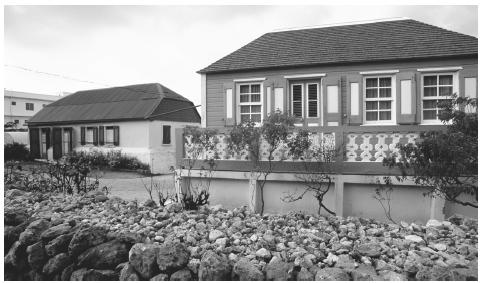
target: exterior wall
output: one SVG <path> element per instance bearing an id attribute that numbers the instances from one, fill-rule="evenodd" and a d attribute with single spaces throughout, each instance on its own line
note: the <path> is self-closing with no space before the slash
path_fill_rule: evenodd
<path id="1" fill-rule="evenodd" d="M 29 133 L 24 131 L 25 132 L 5 132 L 4 135 L 4 144 L 11 144 L 15 142 L 20 144 L 24 144 L 28 146 L 26 147 L 29 147 Z"/>
<path id="2" fill-rule="evenodd" d="M 96 151 L 105 153 L 119 150 L 124 154 L 138 158 L 142 162 L 150 165 L 153 174 L 163 174 L 170 173 L 170 167 L 175 165 L 175 148 L 176 144 L 175 135 L 175 129 L 184 127 L 187 125 L 198 125 L 200 124 L 162 121 L 132 121 L 130 122 L 96 123 L 83 124 L 65 125 L 57 126 L 63 128 L 67 128 L 71 127 L 73 129 L 72 138 L 72 149 L 76 151 L 94 152 Z M 81 145 L 81 127 L 97 127 L 100 126 L 119 126 L 119 146 L 109 145 Z M 171 125 L 171 144 L 167 145 L 162 145 L 163 129 L 163 125 Z M 49 159 L 53 159 L 52 147 L 53 143 L 51 141 L 48 153 Z"/>
<path id="3" fill-rule="evenodd" d="M 4 99 L 4 122 L 14 122 L 15 120 L 19 120 L 18 128 L 27 128 L 25 121 L 29 119 L 43 108 L 43 105 L 47 105 L 62 97 L 51 96 L 53 98 L 49 100 L 45 100 L 33 98 L 28 98 L 9 96 L 5 92 Z M 26 103 L 34 103 L 34 111 L 26 110 Z M 12 105 L 12 101 L 16 103 L 16 105 Z"/>
<path id="4" fill-rule="evenodd" d="M 349 216 L 371 218 L 386 222 L 389 222 L 381 205 L 374 197 L 376 187 L 377 189 L 376 179 L 384 177 L 380 175 L 367 176 L 363 175 L 332 175 L 334 183 L 325 197 L 324 204 L 339 216 Z M 454 206 L 439 199 L 422 195 L 426 191 L 410 181 L 400 182 L 393 180 L 393 189 L 391 207 L 391 215 L 395 221 L 404 221 L 420 223 L 425 223 L 430 219 L 443 220 L 456 212 L 477 219 L 477 210 Z M 258 212 L 260 198 L 251 185 L 257 182 L 250 178 L 249 172 L 214 171 L 210 187 L 210 205 L 221 204 L 227 208 L 232 208 L 244 206 L 248 206 L 253 210 Z M 264 187 L 264 213 L 275 214 L 284 214 L 290 212 L 304 212 L 310 214 L 318 214 L 318 204 L 312 194 L 306 194 L 302 200 L 290 203 L 285 202 L 281 199 L 287 194 L 301 191 L 305 188 L 294 173 L 271 173 Z M 198 183 L 200 171 L 192 170 L 191 179 Z M 179 174 L 186 176 L 186 170 L 177 169 Z M 321 210 L 321 215 L 328 215 L 325 210 Z M 185 176 L 184 181 L 179 183 L 185 184 Z"/>
<path id="5" fill-rule="evenodd" d="M 150 121 L 148 124 L 148 139 L 145 141 L 148 141 L 148 149 L 150 153 L 150 159 L 148 163 L 151 164 L 152 172 L 165 174 L 171 172 L 170 167 L 175 166 L 176 160 L 176 148 L 177 142 L 175 133 L 177 128 L 183 128 L 187 126 L 200 126 L 200 123 L 171 122 L 167 121 Z M 163 125 L 171 125 L 171 144 L 163 144 Z"/>
<path id="6" fill-rule="evenodd" d="M 349 105 L 351 100 L 349 82 L 359 82 L 360 100 L 360 108 L 363 103 L 363 85 L 361 72 L 380 70 L 399 70 L 398 74 L 394 72 L 396 87 L 394 87 L 395 97 L 396 123 L 419 124 L 421 120 L 420 110 L 421 106 L 421 74 L 417 69 L 426 68 L 458 66 L 464 68 L 458 72 L 458 83 L 459 92 L 463 95 L 465 88 L 465 77 L 477 77 L 477 59 L 444 59 L 440 60 L 367 64 L 335 66 L 329 66 L 287 69 L 272 69 L 246 72 L 236 72 L 212 74 L 207 74 L 205 86 L 202 85 L 202 92 L 205 92 L 205 116 L 206 127 L 223 127 L 228 125 L 226 115 L 226 90 L 231 89 L 235 98 L 236 89 L 234 80 L 257 78 L 262 78 L 263 88 L 263 108 L 267 107 L 267 101 L 270 101 L 270 110 L 274 110 L 276 103 L 273 88 L 283 88 L 283 99 L 282 104 L 285 110 L 290 108 L 288 80 L 285 76 L 308 74 L 326 74 L 321 78 L 322 84 L 321 96 L 324 123 L 325 127 L 329 121 L 333 127 L 338 119 L 338 125 L 345 124 L 355 125 L 362 124 L 363 117 L 351 115 Z M 411 94 L 413 113 L 409 115 L 401 115 L 401 80 L 411 80 L 412 86 Z M 339 85 L 339 113 L 327 114 L 326 85 Z M 233 119 L 235 119 L 237 109 L 233 106 Z M 317 118 L 309 121 L 321 123 L 321 118 Z M 272 97 L 267 98 L 268 87 Z M 270 111 L 263 111 L 265 117 Z M 361 109 L 359 114 L 363 116 Z"/>

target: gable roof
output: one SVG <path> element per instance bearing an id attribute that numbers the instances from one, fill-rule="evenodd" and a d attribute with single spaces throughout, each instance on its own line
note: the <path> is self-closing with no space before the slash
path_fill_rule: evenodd
<path id="1" fill-rule="evenodd" d="M 94 122 L 107 121 L 144 120 L 148 119 L 157 120 L 192 122 L 200 122 L 200 117 L 192 102 L 177 93 L 158 83 L 144 84 L 79 91 L 46 106 L 29 120 L 28 125 L 51 124 L 60 124 Z M 156 109 L 168 109 L 170 112 L 163 115 Z M 181 111 L 183 115 L 179 118 L 175 111 Z M 151 117 L 152 113 L 156 113 L 157 116 Z"/>
<path id="2" fill-rule="evenodd" d="M 283 31 L 267 33 L 198 72 L 203 73 L 209 73 L 270 68 L 309 66 L 313 65 L 354 63 L 378 61 L 435 58 L 440 57 L 472 56 L 477 54 L 478 38 L 409 19 L 402 19 L 369 23 Z"/>

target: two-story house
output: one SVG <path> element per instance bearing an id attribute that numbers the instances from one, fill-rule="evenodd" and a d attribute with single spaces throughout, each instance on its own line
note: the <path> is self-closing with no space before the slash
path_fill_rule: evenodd
<path id="1" fill-rule="evenodd" d="M 383 158 L 396 151 L 396 143 L 414 142 L 422 131 L 444 128 L 438 118 L 438 102 L 449 98 L 454 93 L 463 96 L 477 97 L 478 39 L 474 37 L 409 19 L 402 18 L 378 21 L 287 30 L 267 33 L 198 72 L 201 76 L 202 100 L 202 126 L 227 131 L 229 127 L 248 119 L 260 122 L 276 109 L 296 115 L 296 128 L 305 127 L 323 137 L 328 135 L 334 143 L 342 147 L 342 156 L 335 174 L 335 188 L 328 193 L 325 202 L 339 215 L 384 218 L 383 210 L 373 197 L 376 178 L 392 173 L 382 165 Z M 248 178 L 247 160 L 235 160 L 221 155 L 211 186 L 211 201 L 229 206 L 251 205 L 256 181 Z M 458 211 L 476 217 L 477 212 L 422 195 L 423 189 L 412 183 L 397 183 L 392 198 L 392 213 L 402 219 L 424 221 L 430 218 L 442 218 Z M 303 188 L 296 175 L 301 167 L 294 162 L 281 161 L 277 153 L 276 173 L 270 175 L 264 190 L 264 212 L 271 213 L 298 210 L 316 212 L 316 201 L 312 195 L 294 203 L 281 202 L 282 194 Z"/>

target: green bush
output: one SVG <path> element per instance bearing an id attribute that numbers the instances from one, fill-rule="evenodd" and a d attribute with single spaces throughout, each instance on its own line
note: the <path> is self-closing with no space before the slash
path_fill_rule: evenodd
<path id="1" fill-rule="evenodd" d="M 4 147 L 4 160 L 7 161 L 11 160 L 24 161 L 32 160 L 29 149 L 27 148 L 25 144 L 20 144 L 15 142 L 11 144 L 5 144 Z"/>

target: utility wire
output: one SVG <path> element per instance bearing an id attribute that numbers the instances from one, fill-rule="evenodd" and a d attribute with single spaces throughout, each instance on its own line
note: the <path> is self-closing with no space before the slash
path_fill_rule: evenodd
<path id="1" fill-rule="evenodd" d="M 53 73 L 42 71 L 36 70 L 29 68 L 21 66 L 15 65 L 4 64 L 5 67 L 13 68 L 22 70 L 28 72 L 29 72 L 46 75 L 50 76 L 57 77 L 68 80 L 80 82 L 85 83 L 100 85 L 110 88 L 117 88 L 129 90 L 135 92 L 149 94 L 158 96 L 158 93 L 146 91 L 145 90 L 137 89 L 125 86 L 114 86 L 103 83 L 92 81 L 79 79 L 64 75 Z"/>

